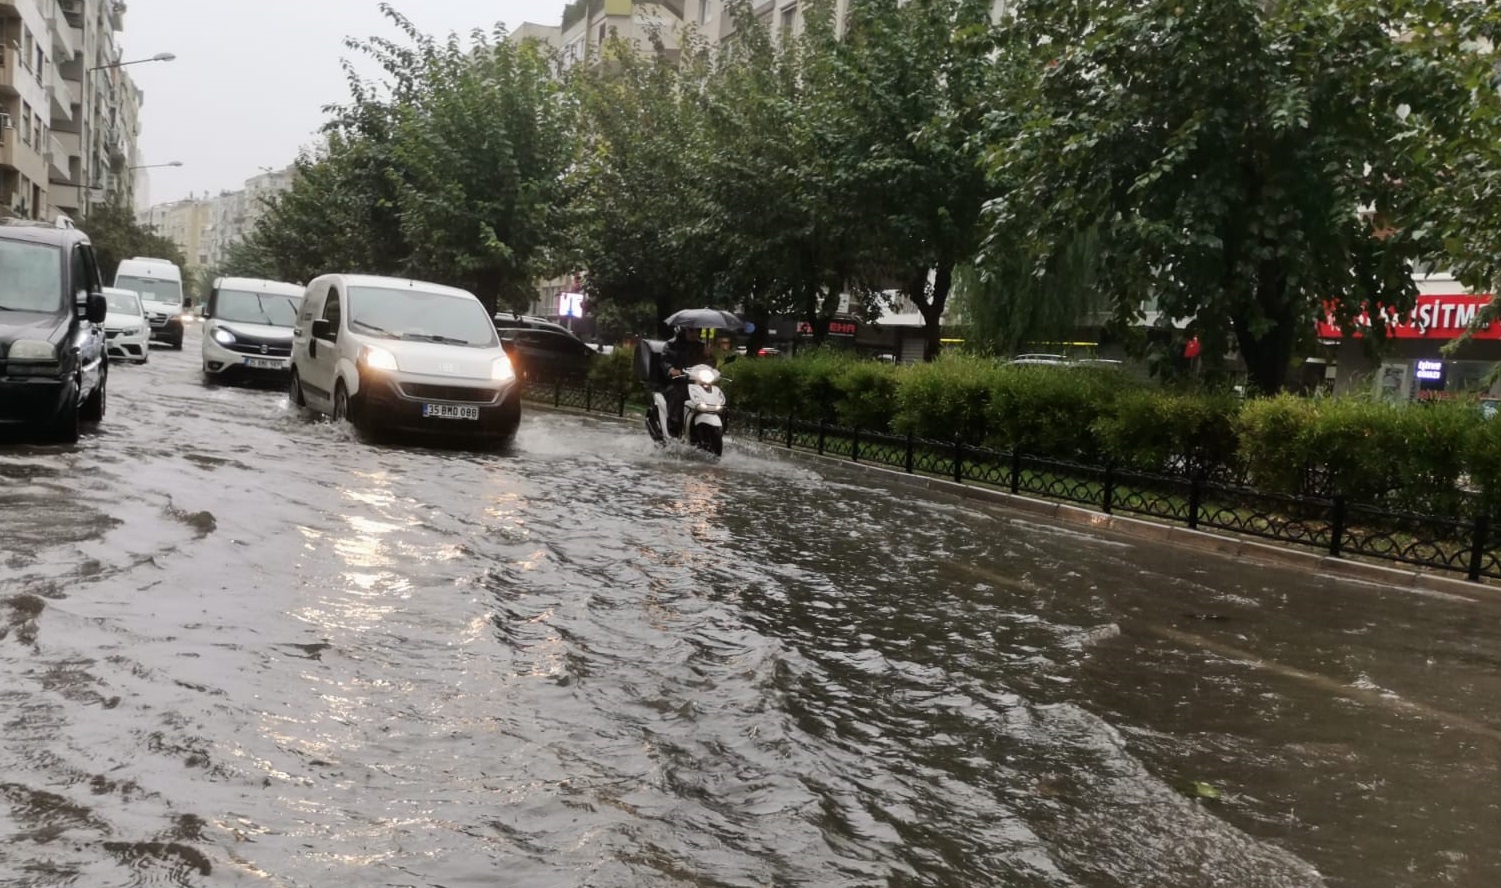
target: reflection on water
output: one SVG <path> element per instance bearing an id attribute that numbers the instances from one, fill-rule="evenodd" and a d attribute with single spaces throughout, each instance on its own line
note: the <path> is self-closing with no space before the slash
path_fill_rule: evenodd
<path id="1" fill-rule="evenodd" d="M 1496 802 L 1475 790 L 1498 766 L 1497 621 L 1468 603 L 1428 600 L 1039 526 L 996 511 L 881 489 L 872 476 L 778 459 L 736 440 L 719 463 L 658 452 L 634 426 L 532 411 L 507 455 L 362 444 L 336 425 L 292 417 L 279 393 L 196 387 L 185 358 L 167 353 L 116 378 L 108 436 L 69 451 L 0 451 L 0 721 L 0 882 L 8 886 L 265 884 L 284 886 L 513 884 L 520 885 L 1490 886 L 1501 863 L 1487 828 L 1501 823 Z"/>

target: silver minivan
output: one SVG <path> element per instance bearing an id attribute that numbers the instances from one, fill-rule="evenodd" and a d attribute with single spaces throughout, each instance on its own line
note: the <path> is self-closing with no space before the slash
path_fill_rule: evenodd
<path id="1" fill-rule="evenodd" d="M 494 445 L 511 441 L 521 420 L 517 376 L 482 303 L 468 291 L 431 283 L 376 276 L 333 274 L 316 278 L 307 286 L 292 337 L 290 396 L 292 404 L 351 422 L 360 431 L 393 431 L 477 438 Z"/>

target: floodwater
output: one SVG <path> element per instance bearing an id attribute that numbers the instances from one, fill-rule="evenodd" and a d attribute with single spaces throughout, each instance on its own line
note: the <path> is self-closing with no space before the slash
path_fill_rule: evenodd
<path id="1" fill-rule="evenodd" d="M 8 886 L 1123 886 L 1493 886 L 1501 883 L 1496 779 L 1501 741 L 1501 604 L 1379 588 L 1038 524 L 1016 513 L 891 487 L 857 469 L 793 459 L 731 439 L 721 463 L 654 449 L 634 425 L 529 408 L 515 447 L 499 454 L 360 442 L 344 427 L 294 414 L 278 390 L 203 386 L 193 337 L 184 352 L 154 351 L 148 367 L 114 366 L 107 421 L 75 447 L 5 443 L 0 454 L 0 881 Z"/>

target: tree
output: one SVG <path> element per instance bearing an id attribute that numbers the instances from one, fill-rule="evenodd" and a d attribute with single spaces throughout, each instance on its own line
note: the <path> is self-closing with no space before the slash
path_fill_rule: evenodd
<path id="1" fill-rule="evenodd" d="M 1494 27 L 1488 5 L 1410 0 L 1023 0 L 1007 29 L 1010 47 L 1033 64 L 1032 91 L 992 121 L 993 173 L 1008 183 L 989 215 L 992 246 L 1020 242 L 1042 270 L 1089 228 L 1099 233 L 1095 279 L 1121 323 L 1136 322 L 1150 298 L 1167 322 L 1186 320 L 1212 363 L 1238 352 L 1257 391 L 1278 390 L 1316 317 L 1328 308 L 1348 326 L 1370 302 L 1405 312 L 1415 300 L 1411 263 L 1441 250 L 1434 195 L 1445 174 L 1445 144 L 1466 127 L 1478 71 L 1495 62 L 1493 50 L 1467 42 Z"/>
<path id="2" fill-rule="evenodd" d="M 647 55 L 617 37 L 605 46 L 601 65 L 575 67 L 568 86 L 580 108 L 579 156 L 568 177 L 571 265 L 586 270 L 585 286 L 595 318 L 606 325 L 649 334 L 674 310 L 707 300 L 715 258 L 701 243 L 706 217 L 702 185 L 705 175 L 696 175 L 698 123 L 694 92 L 704 75 L 703 47 L 688 39 L 679 57 L 674 59 L 658 40 Z"/>
<path id="3" fill-rule="evenodd" d="M 353 112 L 389 113 L 391 142 L 382 168 L 397 194 L 398 218 L 412 272 L 431 280 L 463 286 L 475 292 L 492 310 L 499 304 L 525 309 L 535 297 L 534 282 L 558 270 L 564 227 L 564 177 L 573 159 L 574 117 L 550 58 L 538 42 L 509 43 L 504 28 L 470 34 L 473 46 L 465 49 L 455 34 L 442 43 L 427 36 L 385 3 L 381 10 L 408 39 L 410 46 L 379 38 L 349 44 L 376 60 L 390 80 L 390 100 L 378 101 L 369 95 L 357 96 Z"/>
<path id="4" fill-rule="evenodd" d="M 898 290 L 914 303 L 925 322 L 925 357 L 931 361 L 941 347 L 941 324 L 957 268 L 977 255 L 983 233 L 981 213 L 991 194 L 984 169 L 984 147 L 975 137 L 995 88 L 988 0 L 852 0 L 839 56 L 838 78 L 844 99 L 840 117 L 847 133 L 841 155 L 847 172 L 844 192 L 867 220 L 857 275 L 867 291 Z"/>
<path id="5" fill-rule="evenodd" d="M 114 201 L 93 207 L 82 227 L 92 242 L 101 273 L 106 282 L 112 281 L 121 259 L 139 256 L 167 259 L 180 267 L 186 266 L 186 260 L 180 248 L 171 240 L 140 224 L 123 200 L 117 197 Z"/>

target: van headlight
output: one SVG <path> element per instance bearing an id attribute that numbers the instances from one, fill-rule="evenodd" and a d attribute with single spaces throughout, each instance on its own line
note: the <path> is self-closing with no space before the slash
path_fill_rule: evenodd
<path id="1" fill-rule="evenodd" d="M 219 343 L 227 346 L 237 342 L 235 335 L 227 329 L 219 328 L 212 333 L 214 339 Z"/>
<path id="2" fill-rule="evenodd" d="M 37 340 L 18 340 L 11 345 L 8 354 L 8 359 L 14 361 L 27 361 L 54 362 L 58 359 L 56 346 L 49 342 Z"/>
<path id="3" fill-rule="evenodd" d="M 493 381 L 502 382 L 514 381 L 515 375 L 514 369 L 510 361 L 507 357 L 502 356 L 495 359 L 492 365 L 492 372 L 491 377 Z"/>
<path id="4" fill-rule="evenodd" d="M 395 355 L 387 349 L 371 346 L 365 346 L 361 352 L 360 358 L 363 365 L 371 369 L 386 371 L 397 371 L 399 367 Z"/>

